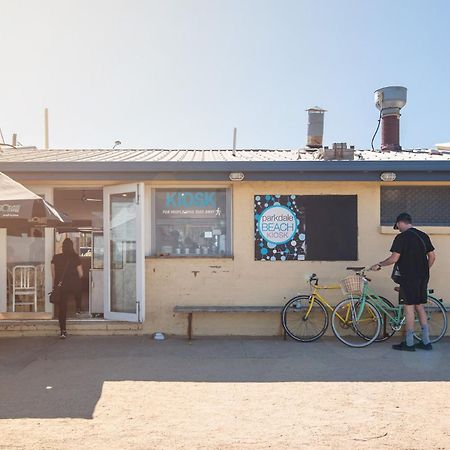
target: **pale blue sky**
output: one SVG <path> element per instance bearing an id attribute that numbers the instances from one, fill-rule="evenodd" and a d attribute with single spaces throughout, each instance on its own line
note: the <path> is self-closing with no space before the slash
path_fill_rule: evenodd
<path id="1" fill-rule="evenodd" d="M 326 144 L 344 141 L 367 149 L 379 115 L 373 104 L 373 90 L 386 85 L 405 85 L 408 89 L 408 103 L 402 113 L 401 142 L 404 147 L 426 147 L 450 139 L 450 2 L 443 0 L 352 1 L 298 0 L 76 0 L 0 0 L 0 126 L 8 142 L 15 131 L 24 145 L 43 146 L 43 110 L 46 105 L 50 110 L 50 143 L 52 148 L 110 148 L 117 138 L 123 142 L 122 148 L 227 148 L 231 146 L 233 126 L 238 127 L 238 148 L 296 148 L 304 146 L 307 120 L 305 108 L 318 104 L 327 109 L 324 140 Z"/>

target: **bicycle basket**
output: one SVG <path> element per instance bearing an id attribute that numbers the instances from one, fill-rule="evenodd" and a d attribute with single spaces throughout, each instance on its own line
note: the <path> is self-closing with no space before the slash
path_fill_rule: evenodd
<path id="1" fill-rule="evenodd" d="M 364 282 L 363 277 L 362 277 L 358 275 L 353 275 L 353 274 L 344 278 L 341 282 L 341 287 L 344 294 L 361 294 L 363 290 L 364 286 Z"/>

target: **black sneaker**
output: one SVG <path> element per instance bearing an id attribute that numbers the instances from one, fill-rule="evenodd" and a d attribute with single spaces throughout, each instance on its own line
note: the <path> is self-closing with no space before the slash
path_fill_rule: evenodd
<path id="1" fill-rule="evenodd" d="M 392 348 L 396 350 L 406 351 L 413 352 L 415 351 L 415 345 L 409 346 L 407 345 L 405 341 L 404 341 L 399 344 L 396 344 L 392 345 Z"/>
<path id="2" fill-rule="evenodd" d="M 60 339 L 65 339 L 67 337 L 67 333 L 65 332 L 61 332 L 60 335 Z"/>
<path id="3" fill-rule="evenodd" d="M 431 343 L 425 344 L 424 345 L 423 341 L 421 341 L 415 344 L 415 348 L 429 351 L 433 348 Z"/>

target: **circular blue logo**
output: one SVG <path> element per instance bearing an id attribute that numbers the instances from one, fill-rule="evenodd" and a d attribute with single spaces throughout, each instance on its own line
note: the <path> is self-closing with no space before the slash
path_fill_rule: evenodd
<path id="1" fill-rule="evenodd" d="M 285 206 L 275 205 L 267 208 L 262 211 L 259 217 L 258 224 L 258 229 L 262 238 L 268 242 L 277 245 L 284 244 L 290 241 L 294 236 L 297 231 L 299 223 L 294 212 Z"/>

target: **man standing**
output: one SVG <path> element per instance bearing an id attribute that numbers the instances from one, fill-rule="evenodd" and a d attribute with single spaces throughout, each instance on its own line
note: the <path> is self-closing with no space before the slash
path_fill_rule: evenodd
<path id="1" fill-rule="evenodd" d="M 394 240 L 391 249 L 391 256 L 372 267 L 371 270 L 379 270 L 383 267 L 395 264 L 399 277 L 399 302 L 403 304 L 406 318 L 406 341 L 392 346 L 395 350 L 413 351 L 417 348 L 427 350 L 432 350 L 426 313 L 423 305 L 427 302 L 429 271 L 435 261 L 434 248 L 428 235 L 412 226 L 412 217 L 407 213 L 400 213 L 397 218 L 393 228 L 401 232 Z M 414 345 L 414 324 L 415 312 L 417 312 L 422 330 L 422 341 Z"/>

